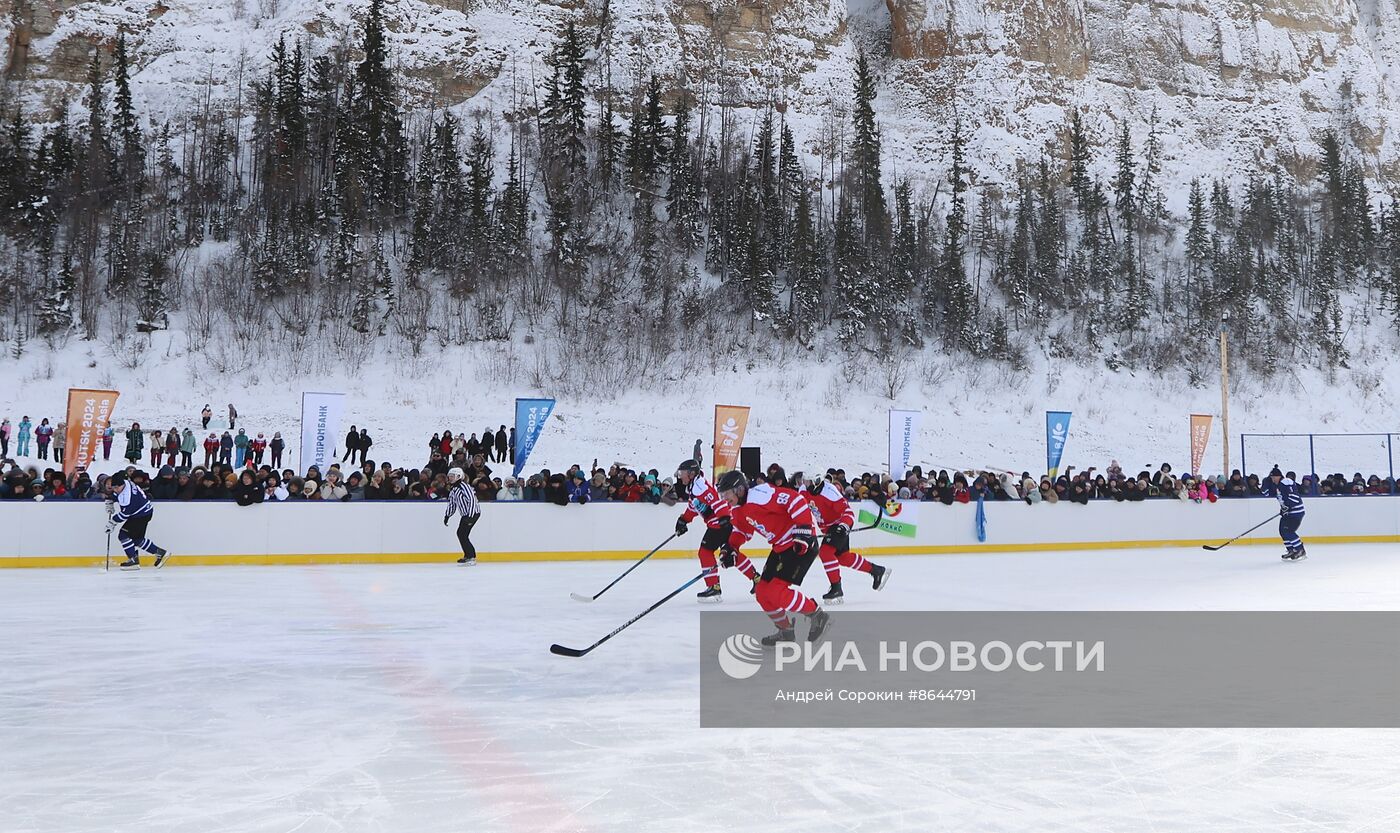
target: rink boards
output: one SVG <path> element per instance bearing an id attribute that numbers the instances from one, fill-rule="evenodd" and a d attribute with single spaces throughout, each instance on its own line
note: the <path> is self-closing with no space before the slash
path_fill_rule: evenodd
<path id="1" fill-rule="evenodd" d="M 412 563 L 456 560 L 460 555 L 455 537 L 456 519 L 443 526 L 443 503 L 384 502 L 264 504 L 247 507 L 223 503 L 159 503 L 148 535 L 177 555 L 177 564 Z M 1171 500 L 1028 506 L 1017 501 L 985 505 L 985 542 L 977 539 L 974 505 L 909 504 L 899 519 L 914 526 L 911 537 L 874 529 L 852 535 L 853 550 L 874 555 L 922 554 L 1195 546 L 1224 541 L 1276 513 L 1278 504 L 1267 498 L 1200 504 Z M 672 533 L 679 508 L 650 505 L 595 503 L 587 506 L 488 502 L 472 537 L 482 561 L 538 561 L 636 558 Z M 107 544 L 102 503 L 5 502 L 0 505 L 0 568 L 102 565 Z M 1368 496 L 1309 500 L 1301 533 L 1305 541 L 1320 543 L 1400 543 L 1400 497 Z M 693 557 L 704 527 L 696 521 L 687 535 L 672 542 L 657 557 Z M 1277 544 L 1276 524 L 1268 523 L 1240 543 Z M 112 556 L 120 555 L 120 546 L 112 536 Z M 754 541 L 749 550 L 762 553 L 762 542 Z"/>

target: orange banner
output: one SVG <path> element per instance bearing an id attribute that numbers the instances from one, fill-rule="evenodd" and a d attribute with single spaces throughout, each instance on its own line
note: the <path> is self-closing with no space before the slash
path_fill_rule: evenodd
<path id="1" fill-rule="evenodd" d="M 1201 468 L 1209 439 L 1213 416 L 1208 414 L 1191 414 L 1190 419 L 1190 443 L 1191 465 L 1190 472 L 1198 477 L 1202 476 Z"/>
<path id="2" fill-rule="evenodd" d="M 739 468 L 739 458 L 750 409 L 749 406 L 715 405 L 713 470 L 712 477 L 717 479 L 722 473 Z"/>
<path id="3" fill-rule="evenodd" d="M 96 457 L 102 435 L 109 423 L 120 392 L 109 390 L 69 389 L 66 425 L 66 447 L 64 461 L 64 473 L 70 474 L 79 469 L 87 469 Z"/>

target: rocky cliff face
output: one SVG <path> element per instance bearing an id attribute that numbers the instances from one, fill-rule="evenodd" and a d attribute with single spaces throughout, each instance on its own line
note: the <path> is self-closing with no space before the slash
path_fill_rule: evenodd
<path id="1" fill-rule="evenodd" d="M 972 135 L 978 178 L 1005 181 L 1023 161 L 1061 143 L 1070 109 L 1079 109 L 1101 143 L 1109 143 L 1124 119 L 1140 143 L 1154 108 L 1158 116 L 1169 193 L 1196 175 L 1234 175 L 1263 163 L 1307 175 L 1322 132 L 1331 128 L 1347 136 L 1374 175 L 1400 176 L 1400 0 L 742 0 L 588 0 L 584 4 L 502 0 L 387 0 L 397 58 L 412 80 L 413 104 L 503 110 L 530 100 L 544 69 L 541 59 L 563 21 L 573 14 L 596 32 L 597 67 L 623 89 L 652 73 L 704 86 L 710 99 L 755 106 L 778 101 L 813 153 L 828 124 L 838 124 L 849 101 L 849 70 L 858 48 L 874 56 L 883 81 L 878 105 L 891 171 L 930 183 L 943 175 L 942 146 L 955 113 Z M 8 88 L 40 107 L 81 100 L 82 81 L 93 50 L 109 50 L 119 28 L 127 31 L 140 64 L 135 93 L 154 112 L 175 118 L 211 95 L 230 99 L 282 34 L 322 51 L 353 32 L 366 0 L 0 0 Z"/>

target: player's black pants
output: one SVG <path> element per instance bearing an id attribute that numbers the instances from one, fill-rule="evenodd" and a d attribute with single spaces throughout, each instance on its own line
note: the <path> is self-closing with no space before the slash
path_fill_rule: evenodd
<path id="1" fill-rule="evenodd" d="M 465 557 L 473 560 L 476 556 L 476 551 L 474 546 L 470 540 L 470 536 L 472 529 L 479 520 L 480 515 L 469 517 L 461 517 L 457 530 L 457 535 Z"/>

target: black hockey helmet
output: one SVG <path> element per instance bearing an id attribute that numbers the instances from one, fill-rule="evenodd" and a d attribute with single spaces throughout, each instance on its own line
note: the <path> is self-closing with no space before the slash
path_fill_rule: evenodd
<path id="1" fill-rule="evenodd" d="M 694 474 L 700 474 L 702 470 L 700 463 L 692 458 L 687 458 L 678 465 L 677 472 L 688 472 Z"/>
<path id="2" fill-rule="evenodd" d="M 127 482 L 127 476 L 125 471 L 119 470 L 111 475 L 108 481 L 113 488 L 118 487 Z"/>
<path id="3" fill-rule="evenodd" d="M 729 470 L 720 476 L 716 484 L 716 489 L 721 493 L 733 490 L 741 486 L 747 487 L 747 479 L 741 470 Z"/>

